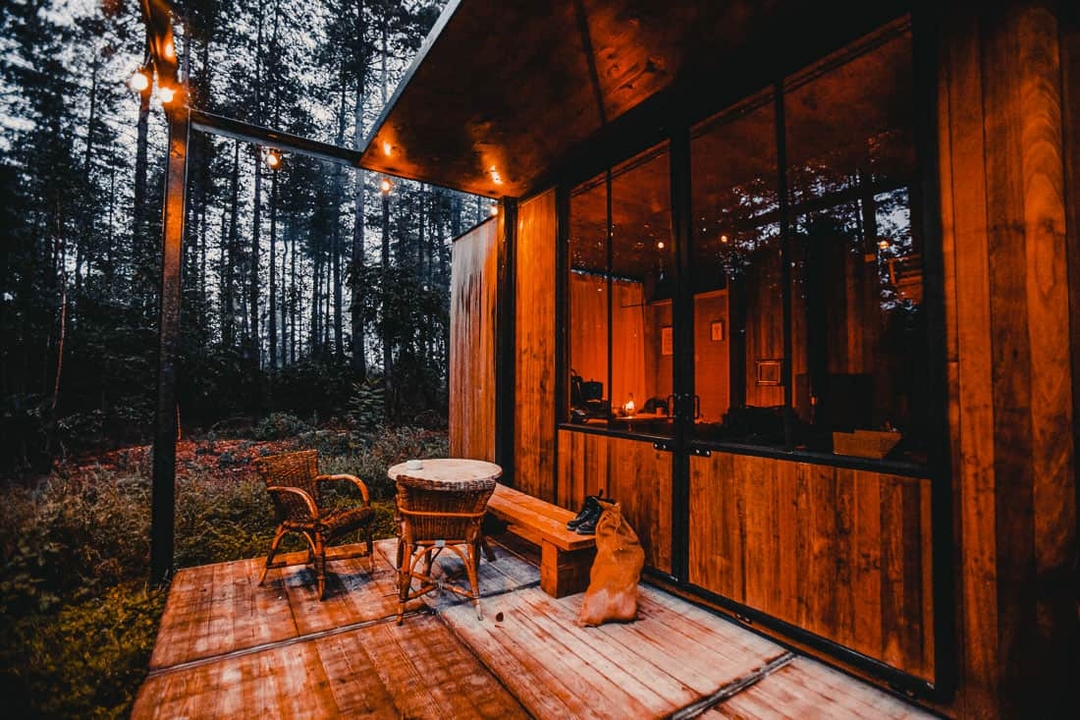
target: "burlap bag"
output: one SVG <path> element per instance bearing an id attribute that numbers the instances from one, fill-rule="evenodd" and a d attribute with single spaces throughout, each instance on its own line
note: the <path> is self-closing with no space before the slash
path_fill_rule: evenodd
<path id="1" fill-rule="evenodd" d="M 635 532 L 623 517 L 620 504 L 600 499 L 603 510 L 595 531 L 597 551 L 590 573 L 590 583 L 585 593 L 579 623 L 584 626 L 595 626 L 611 621 L 634 621 L 637 614 L 638 584 L 644 563 L 644 551 Z"/>

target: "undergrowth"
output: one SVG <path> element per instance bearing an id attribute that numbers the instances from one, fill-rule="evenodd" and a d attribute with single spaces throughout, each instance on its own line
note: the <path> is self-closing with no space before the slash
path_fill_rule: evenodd
<path id="1" fill-rule="evenodd" d="M 126 717 L 145 674 L 168 589 L 148 587 L 151 489 L 150 454 L 146 448 L 131 448 L 98 458 L 94 463 L 67 462 L 36 483 L 0 487 L 0 696 L 5 697 L 4 717 Z M 174 560 L 178 568 L 266 555 L 274 525 L 269 496 L 250 465 L 254 457 L 301 448 L 319 448 L 321 473 L 354 473 L 368 484 L 377 513 L 376 538 L 393 536 L 393 488 L 385 474 L 388 466 L 412 457 L 446 456 L 446 433 L 410 428 L 383 429 L 364 433 L 312 429 L 296 420 L 275 417 L 264 437 L 282 428 L 300 433 L 284 439 L 261 441 L 210 438 L 178 447 Z M 284 549 L 302 549 L 299 538 Z"/>

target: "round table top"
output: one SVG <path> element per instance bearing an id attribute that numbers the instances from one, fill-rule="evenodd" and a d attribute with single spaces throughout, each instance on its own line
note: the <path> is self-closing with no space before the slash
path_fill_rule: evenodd
<path id="1" fill-rule="evenodd" d="M 387 472 L 389 478 L 396 481 L 397 477 L 402 474 L 416 478 L 447 483 L 473 481 L 499 478 L 502 474 L 502 468 L 497 464 L 485 461 L 465 458 L 424 458 L 422 462 L 422 467 L 418 469 L 409 468 L 407 461 L 390 467 Z"/>

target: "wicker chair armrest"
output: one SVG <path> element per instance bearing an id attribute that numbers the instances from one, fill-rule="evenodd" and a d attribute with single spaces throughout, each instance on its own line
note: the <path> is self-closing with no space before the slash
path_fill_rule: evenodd
<path id="1" fill-rule="evenodd" d="M 278 493 L 294 495 L 303 500 L 307 507 L 312 519 L 319 519 L 320 513 L 315 501 L 309 494 L 298 488 L 286 486 L 267 486 L 267 491 L 271 493 Z"/>
<path id="2" fill-rule="evenodd" d="M 315 479 L 316 482 L 336 481 L 347 481 L 353 483 L 361 493 L 364 505 L 370 505 L 370 500 L 369 491 L 365 483 L 359 477 L 349 474 L 328 474 L 326 475 L 318 475 Z"/>

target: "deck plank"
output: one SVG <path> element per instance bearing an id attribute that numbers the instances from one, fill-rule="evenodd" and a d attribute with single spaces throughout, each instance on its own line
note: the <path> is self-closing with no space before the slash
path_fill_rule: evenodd
<path id="1" fill-rule="evenodd" d="M 481 561 L 480 582 L 484 619 L 479 621 L 469 600 L 443 590 L 409 602 L 403 626 L 396 625 L 396 540 L 378 542 L 374 572 L 366 559 L 331 560 L 327 599 L 318 601 L 311 569 L 299 564 L 272 571 L 263 587 L 257 584 L 262 558 L 181 570 L 174 579 L 147 677 L 131 712 L 134 720 L 171 717 L 288 718 L 358 717 L 367 718 L 655 718 L 666 716 L 716 692 L 786 652 L 782 647 L 719 615 L 652 587 L 640 586 L 638 621 L 585 628 L 577 624 L 583 600 L 581 593 L 555 600 L 538 587 L 540 571 L 523 556 L 499 545 L 494 562 Z M 706 712 L 705 717 L 926 718 L 916 706 L 802 656 Z M 438 573 L 454 577 L 462 572 L 461 562 L 449 553 L 440 562 Z"/>
<path id="2" fill-rule="evenodd" d="M 720 718 L 817 718 L 835 720 L 871 718 L 899 719 L 931 718 L 935 716 L 878 689 L 857 681 L 823 664 L 805 657 L 800 657 L 702 715 L 706 720 L 716 720 Z"/>

